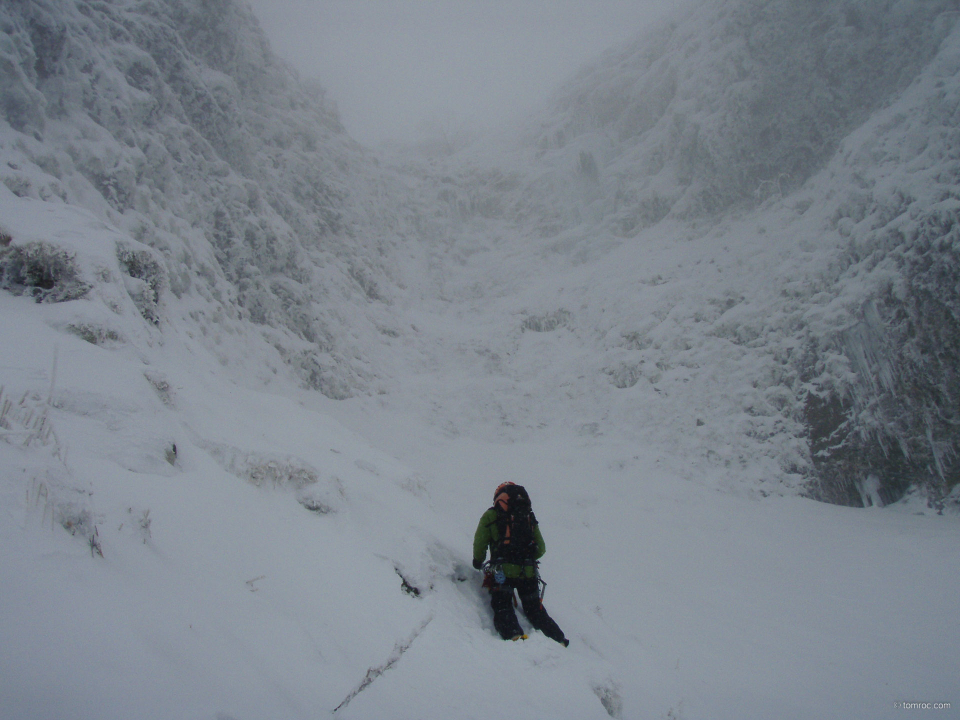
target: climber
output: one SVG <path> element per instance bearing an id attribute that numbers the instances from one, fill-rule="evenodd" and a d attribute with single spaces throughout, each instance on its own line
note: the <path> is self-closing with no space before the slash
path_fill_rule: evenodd
<path id="1" fill-rule="evenodd" d="M 555 621 L 549 615 L 543 605 L 541 587 L 545 586 L 539 575 L 538 561 L 545 551 L 545 544 L 528 495 L 524 488 L 511 482 L 499 485 L 494 494 L 494 504 L 482 515 L 475 534 L 473 548 L 473 567 L 484 572 L 483 586 L 490 590 L 495 628 L 504 639 L 527 639 L 514 611 L 514 590 L 518 594 L 526 617 L 535 628 L 566 647 L 570 644 Z M 489 547 L 491 561 L 483 563 Z"/>

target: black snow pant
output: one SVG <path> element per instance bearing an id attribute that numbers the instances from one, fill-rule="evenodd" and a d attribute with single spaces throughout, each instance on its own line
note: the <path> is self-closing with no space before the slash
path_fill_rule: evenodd
<path id="1" fill-rule="evenodd" d="M 494 583 L 491 589 L 491 606 L 493 610 L 495 628 L 504 639 L 511 639 L 524 634 L 516 615 L 513 604 L 513 590 L 516 589 L 526 617 L 535 628 L 557 642 L 564 643 L 565 636 L 555 621 L 549 616 L 540 599 L 537 578 L 506 578 L 502 586 Z"/>

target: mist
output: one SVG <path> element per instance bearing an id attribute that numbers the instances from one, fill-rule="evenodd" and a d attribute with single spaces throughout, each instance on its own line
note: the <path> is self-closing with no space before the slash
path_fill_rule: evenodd
<path id="1" fill-rule="evenodd" d="M 386 141 L 414 142 L 441 127 L 455 126 L 465 132 L 480 132 L 514 124 L 544 100 L 566 77 L 608 48 L 631 37 L 677 5 L 669 0 L 639 0 L 634 2 L 557 0 L 454 0 L 355 0 L 249 0 L 276 54 L 294 66 L 304 78 L 317 79 L 337 104 L 342 121 L 352 137 L 370 147 Z"/>

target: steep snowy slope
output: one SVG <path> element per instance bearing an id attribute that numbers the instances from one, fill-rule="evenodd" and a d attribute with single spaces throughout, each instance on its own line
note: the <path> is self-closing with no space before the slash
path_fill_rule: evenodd
<path id="1" fill-rule="evenodd" d="M 225 2 L 64 3 L 40 1 L 4 5 L 0 12 L 4 82 L 0 107 L 8 127 L 2 135 L 2 181 L 16 196 L 83 206 L 153 250 L 137 250 L 150 267 L 127 267 L 123 273 L 153 285 L 147 320 L 158 325 L 169 322 L 207 336 L 213 351 L 222 332 L 244 333 L 254 342 L 275 348 L 275 365 L 290 367 L 304 384 L 340 398 L 368 385 L 373 374 L 357 347 L 357 336 L 376 337 L 389 322 L 384 306 L 395 283 L 388 276 L 386 224 L 382 218 L 390 200 L 376 201 L 378 183 L 371 176 L 372 163 L 344 132 L 322 89 L 309 89 L 272 55 L 252 15 L 240 4 Z M 2 282 L 18 292 L 32 292 L 27 259 L 9 258 L 26 251 L 14 236 Z M 222 356 L 226 366 L 242 364 L 242 358 Z M 246 372 L 262 376 L 265 368 L 248 368 Z M 40 245 L 27 250 L 46 253 Z"/>

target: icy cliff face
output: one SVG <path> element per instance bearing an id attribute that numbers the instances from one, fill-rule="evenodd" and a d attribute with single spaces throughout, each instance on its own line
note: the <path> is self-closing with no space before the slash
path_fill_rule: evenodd
<path id="1" fill-rule="evenodd" d="M 241 4 L 211 0 L 136 3 L 46 2 L 9 3 L 0 10 L 1 112 L 10 130 L 0 140 L 3 184 L 18 197 L 83 206 L 144 245 L 135 251 L 148 260 L 149 269 L 121 260 L 127 275 L 150 284 L 154 298 L 146 319 L 155 325 L 173 321 L 208 339 L 214 352 L 223 332 L 247 334 L 306 384 L 333 397 L 346 397 L 370 380 L 347 333 L 378 332 L 364 305 L 383 304 L 390 284 L 380 257 L 383 239 L 372 223 L 361 224 L 356 188 L 365 186 L 369 162 L 346 134 L 321 88 L 308 88 L 272 55 L 256 21 Z M 18 292 L 32 285 L 22 259 L 28 251 L 14 240 L 3 283 Z M 358 313 L 348 318 L 331 311 L 330 295 L 352 298 Z M 28 252 L 56 253 L 64 250 L 51 247 Z M 241 359 L 223 356 L 224 364 L 237 364 Z M 47 287 L 42 298 L 54 299 Z"/>
<path id="2" fill-rule="evenodd" d="M 825 498 L 855 505 L 861 498 L 851 479 L 877 472 L 884 501 L 898 497 L 911 482 L 925 484 L 937 502 L 960 480 L 958 418 L 960 397 L 958 332 L 960 313 L 960 160 L 956 149 L 960 146 L 960 43 L 955 29 L 932 61 L 900 97 L 844 140 L 830 170 L 837 193 L 825 206 L 833 210 L 825 228 L 843 239 L 836 256 L 837 274 L 829 304 L 814 303 L 808 308 L 811 392 L 804 412 L 812 431 L 814 457 Z"/>

